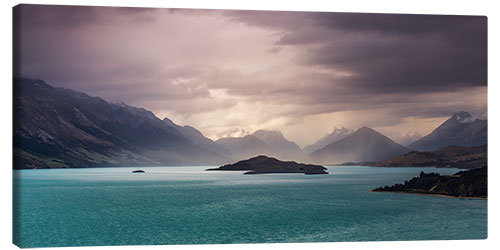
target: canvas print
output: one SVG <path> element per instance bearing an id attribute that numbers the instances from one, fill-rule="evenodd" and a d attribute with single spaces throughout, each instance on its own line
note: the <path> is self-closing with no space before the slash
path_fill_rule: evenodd
<path id="1" fill-rule="evenodd" d="M 14 6 L 13 140 L 13 243 L 22 248 L 85 246 L 258 243 L 487 239 L 487 17 L 481 16 L 183 9 L 37 5 Z"/>

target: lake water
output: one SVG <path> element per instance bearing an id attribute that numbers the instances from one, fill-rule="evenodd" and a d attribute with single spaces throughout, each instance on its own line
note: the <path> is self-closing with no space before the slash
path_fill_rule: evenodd
<path id="1" fill-rule="evenodd" d="M 457 169 L 411 168 L 382 168 L 333 166 L 328 168 L 329 175 L 274 174 L 266 175 L 244 175 L 240 172 L 203 171 L 209 167 L 157 167 L 143 168 L 146 174 L 131 174 L 132 168 L 81 169 L 25 170 L 14 171 L 14 243 L 22 247 L 116 245 L 178 244 L 258 243 L 283 242 L 311 242 L 417 240 L 480 239 L 487 238 L 487 201 L 405 194 L 366 192 L 376 187 L 398 183 L 417 175 L 421 171 L 448 174 L 456 173 Z"/>

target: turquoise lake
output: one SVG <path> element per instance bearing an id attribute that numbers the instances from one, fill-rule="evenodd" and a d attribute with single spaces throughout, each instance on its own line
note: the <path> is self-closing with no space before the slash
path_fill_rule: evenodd
<path id="1" fill-rule="evenodd" d="M 367 192 L 376 187 L 398 183 L 418 175 L 420 171 L 450 174 L 460 171 L 456 169 L 414 168 L 376 168 L 356 166 L 330 166 L 328 175 L 281 174 L 259 175 L 244 175 L 240 172 L 203 171 L 208 167 L 156 167 L 142 168 L 146 174 L 131 174 L 132 168 L 25 170 L 14 171 L 14 243 L 21 247 L 82 246 L 172 244 L 213 244 L 236 243 L 371 241 L 483 239 L 487 238 L 487 201 L 406 194 Z"/>

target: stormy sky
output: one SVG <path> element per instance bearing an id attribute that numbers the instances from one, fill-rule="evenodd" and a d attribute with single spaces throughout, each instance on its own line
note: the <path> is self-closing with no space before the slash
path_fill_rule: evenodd
<path id="1" fill-rule="evenodd" d="M 414 132 L 425 135 L 457 111 L 466 111 L 479 118 L 487 118 L 487 18 L 479 16 L 456 16 L 259 11 L 125 8 L 25 5 L 15 9 L 15 36 L 19 45 L 15 53 L 16 75 L 43 79 L 53 86 L 69 88 L 99 96 L 110 102 L 121 102 L 151 110 L 160 118 L 167 117 L 178 124 L 194 126 L 211 139 L 244 135 L 259 129 L 275 129 L 302 146 L 312 143 L 335 127 L 357 128 L 361 126 L 369 126 L 398 141 L 403 133 Z"/>

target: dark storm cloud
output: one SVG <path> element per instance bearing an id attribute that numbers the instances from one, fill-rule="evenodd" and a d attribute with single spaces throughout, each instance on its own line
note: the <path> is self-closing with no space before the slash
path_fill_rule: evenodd
<path id="1" fill-rule="evenodd" d="M 343 30 L 351 32 L 359 32 L 376 31 L 387 34 L 422 35 L 432 33 L 454 33 L 458 30 L 464 30 L 475 31 L 482 30 L 486 27 L 483 27 L 486 18 L 477 16 L 432 15 L 404 14 L 387 14 L 365 13 L 312 13 L 313 19 L 319 24 L 330 28 Z"/>
<path id="2" fill-rule="evenodd" d="M 277 44 L 287 46 L 309 46 L 298 60 L 301 64 L 328 68 L 349 72 L 353 76 L 342 83 L 353 91 L 384 93 L 417 93 L 437 91 L 450 91 L 472 86 L 485 86 L 487 82 L 487 18 L 478 16 L 450 16 L 342 13 L 304 13 L 284 12 L 280 14 L 295 21 L 288 22 L 278 14 L 270 12 L 260 12 L 255 15 L 248 12 L 232 12 L 234 20 L 283 31 L 283 35 Z"/>

